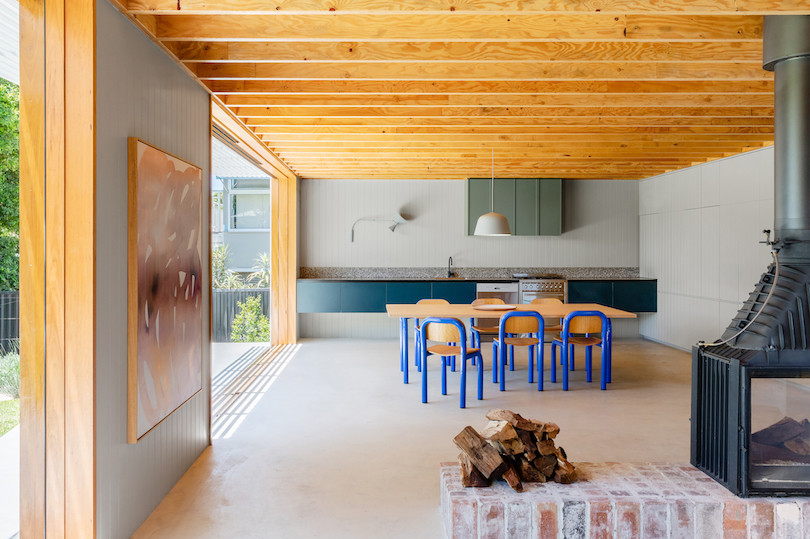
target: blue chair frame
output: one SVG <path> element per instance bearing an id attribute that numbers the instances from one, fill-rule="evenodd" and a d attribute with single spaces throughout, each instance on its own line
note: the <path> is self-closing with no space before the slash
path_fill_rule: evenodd
<path id="1" fill-rule="evenodd" d="M 462 322 L 454 318 L 444 318 L 430 317 L 423 320 L 419 327 L 419 347 L 420 355 L 419 360 L 422 377 L 422 402 L 427 403 L 427 358 L 428 354 L 427 347 L 426 329 L 431 323 L 450 324 L 457 328 L 459 335 L 460 341 L 457 345 L 460 349 L 461 365 L 460 388 L 460 408 L 466 408 L 467 360 L 477 359 L 478 375 L 478 389 L 477 396 L 478 400 L 483 400 L 483 361 L 480 349 L 469 353 L 467 346 L 466 328 Z M 447 356 L 440 356 L 442 363 L 442 395 L 447 395 L 447 377 L 446 372 L 448 363 Z"/>
<path id="2" fill-rule="evenodd" d="M 501 316 L 499 324 L 499 333 L 497 338 L 493 340 L 493 383 L 500 381 L 499 391 L 505 391 L 505 374 L 506 350 L 508 345 L 510 353 L 510 370 L 514 370 L 514 346 L 505 344 L 505 340 L 510 334 L 505 331 L 507 320 L 511 318 L 524 317 L 535 318 L 538 322 L 538 331 L 528 335 L 534 335 L 539 343 L 535 345 L 528 345 L 529 353 L 529 383 L 534 383 L 534 374 L 535 358 L 538 377 L 538 391 L 543 391 L 544 334 L 545 324 L 543 317 L 535 311 L 509 311 Z M 500 372 L 500 379 L 497 378 Z"/>
<path id="3" fill-rule="evenodd" d="M 601 343 L 597 344 L 601 349 L 602 353 L 601 360 L 601 389 L 606 390 L 606 384 L 611 381 L 611 350 L 612 346 L 611 339 L 611 327 L 610 322 L 606 315 L 600 311 L 573 311 L 565 316 L 560 339 L 553 339 L 551 345 L 551 381 L 556 382 L 556 346 L 561 347 L 561 360 L 563 375 L 563 390 L 568 391 L 568 376 L 569 370 L 573 370 L 573 350 L 573 344 L 568 344 L 570 323 L 573 318 L 587 316 L 595 316 L 601 318 L 602 322 L 601 337 Z M 592 382 L 592 345 L 586 347 L 586 382 Z"/>

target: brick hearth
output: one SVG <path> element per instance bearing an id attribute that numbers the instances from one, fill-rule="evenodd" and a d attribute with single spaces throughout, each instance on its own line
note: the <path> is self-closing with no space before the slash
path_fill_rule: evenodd
<path id="1" fill-rule="evenodd" d="M 687 464 L 576 463 L 581 478 L 571 485 L 527 483 L 523 493 L 514 492 L 502 480 L 487 488 L 466 488 L 461 486 L 458 463 L 441 463 L 441 509 L 446 533 L 451 539 L 496 538 L 582 538 L 586 537 L 647 538 L 720 538 L 733 539 L 776 538 L 794 539 L 810 536 L 810 498 L 738 498 L 697 469 Z"/>

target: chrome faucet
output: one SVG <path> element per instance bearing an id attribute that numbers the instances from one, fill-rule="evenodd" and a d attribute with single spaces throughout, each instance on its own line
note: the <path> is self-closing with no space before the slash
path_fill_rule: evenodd
<path id="1" fill-rule="evenodd" d="M 453 272 L 451 271 L 451 267 L 453 263 L 453 260 L 451 255 L 448 260 L 448 265 L 447 276 L 448 278 L 453 277 Z"/>

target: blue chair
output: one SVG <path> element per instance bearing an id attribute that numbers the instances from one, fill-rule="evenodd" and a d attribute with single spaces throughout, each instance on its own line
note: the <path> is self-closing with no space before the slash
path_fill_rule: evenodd
<path id="1" fill-rule="evenodd" d="M 556 383 L 556 347 L 561 347 L 561 361 L 563 373 L 563 390 L 568 390 L 568 372 L 573 369 L 573 361 L 574 345 L 582 345 L 586 347 L 586 382 L 592 382 L 592 346 L 600 346 L 602 351 L 601 362 L 601 389 L 606 390 L 606 383 L 610 381 L 610 350 L 611 346 L 610 323 L 607 317 L 601 311 L 574 311 L 565 316 L 560 337 L 553 340 L 551 346 L 551 381 Z M 592 336 L 599 333 L 600 337 Z"/>
<path id="2" fill-rule="evenodd" d="M 493 340 L 493 383 L 498 382 L 498 373 L 500 373 L 500 390 L 505 391 L 505 374 L 506 352 L 508 346 L 510 353 L 510 370 L 514 370 L 514 346 L 528 346 L 529 364 L 528 382 L 533 384 L 535 358 L 538 372 L 538 390 L 543 390 L 543 374 L 544 320 L 540 314 L 534 311 L 509 311 L 500 318 L 498 337 Z M 528 337 L 515 337 L 519 334 L 528 334 Z"/>
<path id="3" fill-rule="evenodd" d="M 414 322 L 414 364 L 421 373 L 421 365 L 419 361 L 420 356 L 419 341 L 420 319 L 416 318 Z M 435 299 L 422 299 L 416 302 L 418 304 L 449 304 L 448 300 L 437 298 Z M 455 371 L 455 359 L 453 359 L 452 370 Z"/>
<path id="4" fill-rule="evenodd" d="M 447 377 L 446 370 L 449 357 L 459 356 L 461 363 L 460 392 L 460 408 L 466 408 L 466 386 L 467 360 L 477 359 L 478 373 L 478 400 L 483 399 L 483 361 L 479 348 L 467 348 L 466 329 L 461 321 L 455 318 L 442 318 L 430 317 L 423 320 L 420 326 L 419 338 L 420 362 L 422 377 L 422 402 L 427 403 L 427 356 L 432 355 L 437 355 L 441 357 L 442 365 L 442 394 L 447 395 Z M 442 343 L 428 346 L 427 341 Z"/>

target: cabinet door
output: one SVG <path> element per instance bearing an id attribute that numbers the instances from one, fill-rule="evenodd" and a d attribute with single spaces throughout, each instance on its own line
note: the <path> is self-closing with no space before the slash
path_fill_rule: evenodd
<path id="1" fill-rule="evenodd" d="M 539 179 L 539 235 L 561 235 L 562 231 L 562 179 Z"/>
<path id="2" fill-rule="evenodd" d="M 454 304 L 459 304 L 470 303 L 475 299 L 476 291 L 476 283 L 467 281 L 438 281 L 432 283 L 432 298 L 440 299 L 444 299 Z"/>
<path id="3" fill-rule="evenodd" d="M 568 303 L 597 303 L 608 306 L 613 306 L 613 290 L 611 281 L 578 281 L 568 280 Z"/>
<path id="4" fill-rule="evenodd" d="M 341 288 L 341 312 L 385 312 L 386 288 L 386 283 L 382 282 L 343 282 Z"/>
<path id="5" fill-rule="evenodd" d="M 340 312 L 341 304 L 341 282 L 331 282 L 302 280 L 298 280 L 297 285 L 297 312 L 302 313 L 335 312 Z"/>
<path id="6" fill-rule="evenodd" d="M 494 178 L 494 211 L 503 215 L 507 218 L 511 233 L 515 234 L 515 179 L 503 178 Z"/>
<path id="7" fill-rule="evenodd" d="M 615 281 L 613 285 L 614 307 L 624 310 L 634 312 L 657 312 L 657 280 L 640 280 L 638 281 Z"/>
<path id="8" fill-rule="evenodd" d="M 491 194 L 490 179 L 473 178 L 468 180 L 467 185 L 467 235 L 473 235 L 478 218 L 484 214 L 490 212 L 490 202 Z"/>
<path id="9" fill-rule="evenodd" d="M 419 300 L 431 298 L 431 282 L 391 282 L 387 283 L 386 304 L 413 304 L 418 302 Z"/>
<path id="10" fill-rule="evenodd" d="M 515 228 L 511 230 L 514 235 L 539 235 L 539 206 L 538 202 L 539 196 L 539 180 L 535 179 L 515 179 Z"/>

